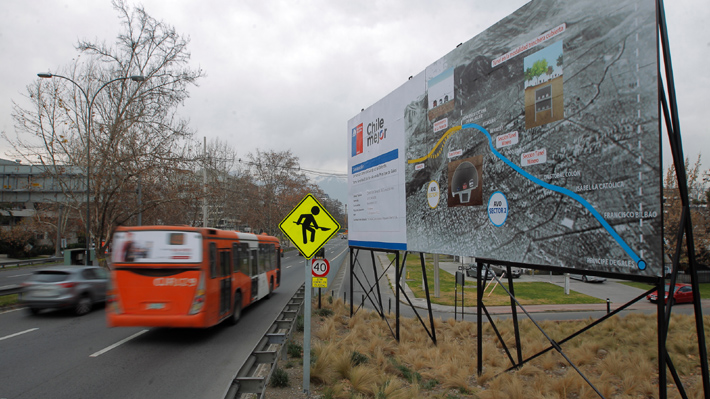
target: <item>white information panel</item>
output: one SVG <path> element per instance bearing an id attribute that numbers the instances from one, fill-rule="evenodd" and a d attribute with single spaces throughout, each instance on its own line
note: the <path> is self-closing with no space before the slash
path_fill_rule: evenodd
<path id="1" fill-rule="evenodd" d="M 406 114 L 401 111 L 414 101 L 423 101 L 425 92 L 424 77 L 422 73 L 412 79 L 378 103 L 366 109 L 348 122 L 349 140 L 348 156 L 349 164 L 348 237 L 350 245 L 388 249 L 406 249 L 405 183 L 405 171 L 406 159 L 404 134 Z"/>

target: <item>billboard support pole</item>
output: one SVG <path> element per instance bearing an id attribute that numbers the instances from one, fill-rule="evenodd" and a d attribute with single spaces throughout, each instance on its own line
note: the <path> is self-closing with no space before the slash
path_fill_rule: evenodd
<path id="1" fill-rule="evenodd" d="M 381 291 L 380 290 L 379 280 L 375 258 L 374 251 L 370 251 L 373 270 L 374 275 L 376 280 L 374 282 L 377 292 L 377 299 L 379 306 L 379 312 L 382 319 L 385 319 L 384 307 L 383 307 Z"/>
<path id="2" fill-rule="evenodd" d="M 483 264 L 479 261 L 476 262 L 477 290 L 477 354 L 478 352 L 477 361 L 477 369 L 479 378 L 482 374 L 483 370 L 482 352 L 483 350 L 482 337 L 483 333 L 482 328 L 482 312 L 483 290 L 483 286 L 481 278 L 481 272 Z"/>
<path id="3" fill-rule="evenodd" d="M 350 317 L 353 318 L 353 303 L 354 299 L 353 294 L 353 287 L 354 265 L 354 261 L 359 253 L 359 248 L 355 254 L 351 247 L 350 249 L 350 278 L 349 285 L 350 299 L 351 297 L 350 304 Z"/>
<path id="4" fill-rule="evenodd" d="M 433 332 L 431 337 L 434 345 L 437 345 L 436 333 L 435 328 L 433 316 L 432 307 L 429 290 L 425 264 L 424 253 L 420 253 L 420 257 L 424 282 L 424 286 L 426 299 L 431 331 Z"/>
<path id="5" fill-rule="evenodd" d="M 400 254 L 398 250 L 395 255 L 396 285 L 395 283 L 396 289 L 395 287 L 396 295 L 396 307 L 395 305 L 396 313 L 396 329 L 395 338 L 397 342 L 400 342 L 400 282 L 401 276 L 400 269 L 399 264 L 400 266 Z"/>
<path id="6" fill-rule="evenodd" d="M 668 99 L 666 103 L 666 97 L 659 69 L 659 91 L 674 161 L 679 192 L 684 214 L 681 221 L 683 228 L 679 229 L 679 235 L 683 229 L 685 233 L 688 261 L 690 269 L 697 337 L 704 395 L 704 399 L 710 399 L 710 372 L 706 355 L 707 350 L 704 330 L 696 261 L 687 183 L 682 145 L 680 128 L 668 35 L 663 0 L 657 0 L 657 10 L 659 35 L 662 46 L 662 52 L 668 92 Z M 682 244 L 677 244 L 672 274 L 677 275 Z M 661 385 L 661 378 L 665 379 L 665 367 L 659 370 L 659 389 L 665 390 L 665 384 Z M 662 364 L 660 358 L 667 358 L 667 353 L 659 353 L 659 368 Z M 669 313 L 664 323 L 668 324 Z M 665 333 L 663 338 L 665 350 Z M 669 298 L 673 296 L 669 294 Z"/>
<path id="7" fill-rule="evenodd" d="M 522 351 L 520 335 L 518 320 L 517 315 L 517 307 L 513 298 L 514 296 L 515 298 L 513 279 L 511 271 L 511 266 L 507 264 L 506 268 L 506 272 L 510 291 L 511 298 L 510 302 L 513 321 L 515 339 L 516 343 L 516 348 L 518 361 L 518 365 L 522 363 Z"/>

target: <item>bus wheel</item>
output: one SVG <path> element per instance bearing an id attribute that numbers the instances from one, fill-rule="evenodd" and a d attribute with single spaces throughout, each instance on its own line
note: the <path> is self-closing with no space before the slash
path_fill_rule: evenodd
<path id="1" fill-rule="evenodd" d="M 239 320 L 241 316 L 241 306 L 242 302 L 240 293 L 236 293 L 235 296 L 234 306 L 234 310 L 231 316 L 229 317 L 228 322 L 229 325 L 236 325 Z"/>

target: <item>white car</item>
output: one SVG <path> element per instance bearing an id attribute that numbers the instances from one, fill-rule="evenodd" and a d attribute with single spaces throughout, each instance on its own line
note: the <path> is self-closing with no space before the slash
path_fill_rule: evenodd
<path id="1" fill-rule="evenodd" d="M 485 267 L 482 271 L 481 275 L 482 279 L 486 280 L 490 280 L 494 279 L 495 274 L 490 268 L 486 269 Z M 474 278 L 478 277 L 477 276 L 477 270 L 475 265 L 471 265 L 470 267 L 466 268 L 465 272 L 467 277 Z"/>
<path id="2" fill-rule="evenodd" d="M 601 283 L 607 280 L 605 279 L 607 278 L 592 276 L 577 274 L 570 274 L 570 278 L 583 281 L 585 282 L 596 283 Z"/>

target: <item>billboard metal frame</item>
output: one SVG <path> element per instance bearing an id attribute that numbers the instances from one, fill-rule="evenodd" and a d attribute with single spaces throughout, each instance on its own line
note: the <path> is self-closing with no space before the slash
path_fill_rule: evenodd
<path id="1" fill-rule="evenodd" d="M 378 273 L 374 254 L 375 250 L 370 248 L 356 247 L 350 246 L 350 266 L 349 270 L 350 276 L 350 318 L 364 306 L 364 302 L 355 310 L 354 305 L 355 300 L 353 296 L 354 283 L 356 279 L 361 289 L 365 292 L 365 296 L 379 315 L 387 324 L 394 338 L 400 342 L 400 309 L 401 295 L 403 294 L 408 303 L 435 346 L 437 341 L 432 309 L 423 253 L 419 253 L 423 276 L 429 323 L 429 327 L 419 314 L 401 284 L 402 278 L 402 273 L 408 253 L 406 251 L 402 257 L 399 251 L 387 251 L 378 249 L 377 251 L 394 254 L 395 258 L 385 267 L 382 273 Z M 379 283 L 380 279 L 386 274 L 389 268 L 394 266 L 395 270 L 395 326 L 393 331 L 384 309 Z M 355 272 L 355 266 L 363 267 L 358 260 L 361 249 L 370 253 L 375 280 L 371 285 L 364 272 L 364 279 L 368 286 L 364 285 Z"/>

